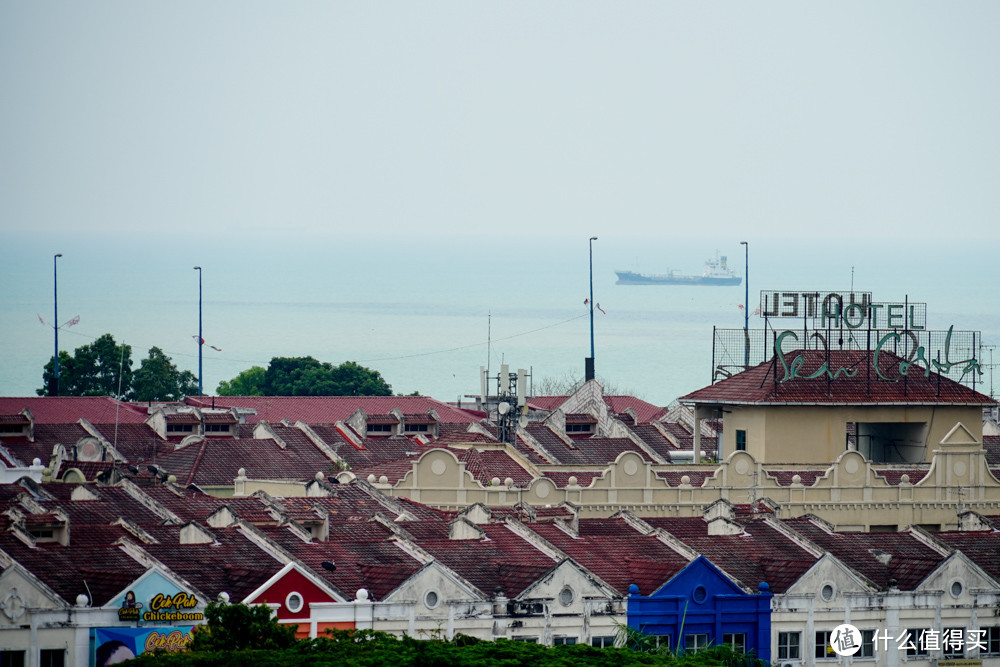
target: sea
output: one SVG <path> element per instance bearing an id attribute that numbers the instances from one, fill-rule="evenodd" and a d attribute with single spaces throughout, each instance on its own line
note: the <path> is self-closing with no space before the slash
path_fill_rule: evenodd
<path id="1" fill-rule="evenodd" d="M 596 375 L 611 393 L 631 394 L 661 406 L 712 382 L 713 329 L 743 329 L 746 286 L 616 286 L 615 270 L 628 269 L 649 273 L 700 274 L 705 260 L 719 253 L 740 276 L 749 272 L 749 311 L 758 307 L 761 291 L 867 291 L 875 302 L 927 303 L 927 328 L 981 332 L 982 392 L 993 393 L 994 347 L 1000 340 L 1000 300 L 994 261 L 984 247 L 968 249 L 929 242 L 849 238 L 761 239 L 749 234 L 746 248 L 739 238 L 626 238 L 598 229 L 591 260 L 589 233 L 568 237 L 461 234 L 393 237 L 175 235 L 166 230 L 155 234 L 107 235 L 81 232 L 57 236 L 4 231 L 5 254 L 0 270 L 0 396 L 33 396 L 42 384 L 42 369 L 54 353 L 54 255 L 58 253 L 59 348 L 70 352 L 105 333 L 131 346 L 134 368 L 153 345 L 163 350 L 179 368 L 198 373 L 199 273 L 192 267 L 201 266 L 203 385 L 209 395 L 224 381 L 279 356 L 308 356 L 335 364 L 350 360 L 379 371 L 397 394 L 416 392 L 446 401 L 465 401 L 481 392 L 481 366 L 495 376 L 502 364 L 529 372 L 534 393 L 583 377 L 585 360 L 591 353 L 590 292 L 594 299 L 593 340 Z M 762 328 L 763 319 L 751 315 L 749 328 Z"/>

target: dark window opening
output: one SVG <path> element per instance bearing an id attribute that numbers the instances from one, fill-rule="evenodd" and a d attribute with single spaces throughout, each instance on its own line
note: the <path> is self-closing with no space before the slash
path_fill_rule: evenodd
<path id="1" fill-rule="evenodd" d="M 857 450 L 868 459 L 876 463 L 917 463 L 926 461 L 926 444 L 928 432 L 928 424 L 923 422 L 909 423 L 886 422 L 882 423 L 869 423 L 859 422 L 855 424 Z"/>

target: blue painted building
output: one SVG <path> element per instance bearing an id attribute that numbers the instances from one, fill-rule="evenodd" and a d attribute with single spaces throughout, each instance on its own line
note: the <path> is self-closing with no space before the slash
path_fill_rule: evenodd
<path id="1" fill-rule="evenodd" d="M 659 589 L 648 596 L 640 596 L 636 585 L 630 586 L 628 601 L 628 625 L 646 634 L 659 637 L 673 649 L 696 650 L 712 645 L 727 643 L 769 662 L 771 658 L 770 634 L 771 626 L 771 594 L 767 583 L 761 582 L 756 594 L 749 594 L 731 580 L 703 556 L 699 556 Z"/>

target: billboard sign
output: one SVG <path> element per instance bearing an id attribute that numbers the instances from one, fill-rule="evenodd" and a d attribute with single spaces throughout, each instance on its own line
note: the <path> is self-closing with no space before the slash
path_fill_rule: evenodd
<path id="1" fill-rule="evenodd" d="M 115 627 L 115 628 L 94 628 L 94 643 L 95 651 L 93 664 L 99 667 L 115 664 L 131 659 L 147 651 L 159 649 L 174 652 L 186 649 L 192 638 L 192 627 L 157 627 L 143 628 Z"/>

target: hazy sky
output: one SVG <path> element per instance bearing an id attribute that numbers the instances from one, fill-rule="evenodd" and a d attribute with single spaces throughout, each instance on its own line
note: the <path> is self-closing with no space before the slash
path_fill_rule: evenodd
<path id="1" fill-rule="evenodd" d="M 70 229 L 131 235 L 144 230 L 195 238 L 207 232 L 253 239 L 276 229 L 384 239 L 400 233 L 440 235 L 478 231 L 508 234 L 514 242 L 539 234 L 644 236 L 908 235 L 934 244 L 994 235 L 1000 207 L 1000 2 L 984 2 L 427 2 L 27 2 L 0 0 L 0 228 L 47 235 Z"/>

